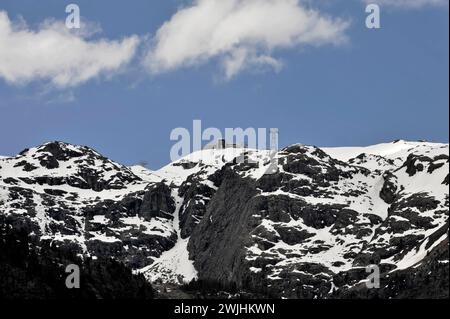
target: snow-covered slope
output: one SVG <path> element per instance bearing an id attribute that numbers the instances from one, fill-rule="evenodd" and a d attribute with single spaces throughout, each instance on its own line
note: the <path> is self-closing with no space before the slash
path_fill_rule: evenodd
<path id="1" fill-rule="evenodd" d="M 173 211 L 166 214 L 159 212 L 159 206 L 170 211 L 170 189 L 164 189 L 155 183 L 150 184 L 137 176 L 128 168 L 107 159 L 90 148 L 58 142 L 53 142 L 24 151 L 16 157 L 0 159 L 0 210 L 9 221 L 27 228 L 32 238 L 38 242 L 43 241 L 56 242 L 60 245 L 71 246 L 81 254 L 95 257 L 99 255 L 109 254 L 132 265 L 144 266 L 152 262 L 154 256 L 158 256 L 165 250 L 173 245 L 176 235 L 172 228 Z M 153 197 L 160 202 L 149 208 Z"/>
<path id="2" fill-rule="evenodd" d="M 424 142 L 413 142 L 401 140 L 391 142 L 374 145 L 363 147 L 345 147 L 323 148 L 322 149 L 331 156 L 337 159 L 344 161 L 348 161 L 353 158 L 357 157 L 358 155 L 365 154 L 375 155 L 384 157 L 388 159 L 394 159 L 400 157 L 406 158 L 408 154 L 415 150 L 413 149 L 419 150 L 425 148 L 435 148 L 441 146 L 445 146 L 445 144 L 441 144 Z"/>
<path id="3" fill-rule="evenodd" d="M 349 162 L 357 164 L 361 164 L 368 168 L 377 169 L 381 169 L 384 167 L 394 167 L 403 163 L 410 154 L 414 153 L 423 154 L 427 154 L 431 152 L 435 152 L 439 153 L 442 149 L 448 148 L 448 144 L 423 142 L 415 142 L 400 140 L 389 143 L 385 143 L 364 147 L 344 147 L 322 148 L 326 153 L 335 158 L 345 162 Z"/>
<path id="4" fill-rule="evenodd" d="M 141 166 L 126 167 L 109 160 L 90 148 L 58 142 L 49 143 L 24 151 L 15 157 L 0 158 L 0 218 L 18 229 L 26 229 L 36 246 L 50 242 L 76 251 L 82 256 L 100 257 L 107 256 L 123 262 L 135 271 L 144 274 L 150 281 L 177 284 L 197 279 L 253 291 L 268 291 L 272 296 L 294 298 L 328 297 L 340 291 L 347 291 L 364 281 L 366 265 L 378 264 L 385 275 L 421 269 L 448 242 L 449 174 L 449 144 L 397 141 L 361 148 L 319 148 L 298 144 L 287 147 L 275 155 L 276 163 L 271 161 L 270 152 L 245 149 L 210 149 L 197 152 L 155 171 L 150 171 Z M 448 265 L 448 246 L 447 257 L 435 257 L 437 265 Z"/>

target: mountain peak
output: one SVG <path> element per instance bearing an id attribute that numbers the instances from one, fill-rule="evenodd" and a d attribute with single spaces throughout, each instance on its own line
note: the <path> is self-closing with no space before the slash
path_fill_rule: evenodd
<path id="1" fill-rule="evenodd" d="M 87 154 L 95 155 L 99 156 L 100 154 L 91 148 L 85 146 L 81 146 L 68 143 L 60 141 L 51 141 L 30 149 L 28 148 L 19 153 L 20 156 L 25 156 L 38 157 L 45 153 L 50 156 L 54 157 L 55 159 L 64 161 L 70 159 L 68 158 L 80 157 Z"/>
<path id="2" fill-rule="evenodd" d="M 119 189 L 124 188 L 126 184 L 142 180 L 132 173 L 130 169 L 120 164 L 114 162 L 103 156 L 91 148 L 84 146 L 80 146 L 58 141 L 52 141 L 39 146 L 24 150 L 18 156 L 4 159 L 2 159 L 2 164 L 3 168 L 0 172 L 0 177 L 7 177 L 20 180 L 25 184 L 36 183 L 51 186 L 68 184 L 67 185 L 75 188 L 90 189 L 97 191 L 101 191 L 107 189 Z"/>

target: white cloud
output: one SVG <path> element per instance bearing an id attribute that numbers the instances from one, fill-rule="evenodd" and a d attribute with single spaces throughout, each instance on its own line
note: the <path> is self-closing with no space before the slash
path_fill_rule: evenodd
<path id="1" fill-rule="evenodd" d="M 0 77 L 12 84 L 24 84 L 37 80 L 43 80 L 48 81 L 59 88 L 71 87 L 81 84 L 102 74 L 110 74 L 118 71 L 132 59 L 136 52 L 140 40 L 136 35 L 117 41 L 103 39 L 91 41 L 90 36 L 94 32 L 71 32 L 62 22 L 46 21 L 36 30 L 32 30 L 22 21 L 15 23 L 10 20 L 6 12 L 0 10 Z"/>
<path id="2" fill-rule="evenodd" d="M 225 76 L 228 80 L 245 69 L 264 66 L 279 70 L 283 63 L 273 56 L 275 50 L 292 48 L 305 45 L 340 44 L 346 39 L 345 32 L 349 23 L 340 19 L 334 19 L 314 10 L 305 8 L 299 0 L 195 0 L 192 5 L 181 9 L 172 16 L 170 20 L 163 24 L 154 38 L 154 42 L 145 59 L 145 63 L 151 73 L 160 73 L 204 63 L 218 58 L 224 70 Z"/>
<path id="3" fill-rule="evenodd" d="M 372 3 L 394 7 L 400 8 L 413 9 L 421 8 L 427 6 L 448 6 L 449 2 L 449 0 L 362 0 L 367 3 Z"/>

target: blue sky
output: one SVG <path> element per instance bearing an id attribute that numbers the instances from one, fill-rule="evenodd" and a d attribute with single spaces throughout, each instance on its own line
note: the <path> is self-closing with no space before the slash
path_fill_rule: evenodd
<path id="1" fill-rule="evenodd" d="M 17 80 L 2 73 L 0 60 L 0 155 L 13 155 L 28 147 L 55 140 L 91 146 L 110 158 L 125 164 L 132 164 L 145 160 L 151 168 L 157 168 L 169 162 L 170 149 L 175 142 L 169 140 L 170 132 L 177 127 L 191 128 L 193 119 L 201 119 L 204 127 L 216 127 L 222 130 L 228 127 L 279 127 L 281 147 L 297 142 L 321 146 L 367 145 L 401 138 L 412 140 L 423 139 L 448 143 L 449 127 L 449 79 L 448 6 L 422 5 L 413 8 L 386 4 L 381 6 L 381 30 L 370 30 L 365 27 L 365 5 L 362 0 L 310 1 L 312 8 L 330 22 L 329 29 L 339 28 L 339 23 L 345 23 L 345 30 L 330 35 L 322 46 L 319 40 L 304 45 L 295 43 L 270 50 L 270 59 L 260 66 L 251 46 L 244 46 L 251 52 L 244 68 L 228 79 L 224 73 L 224 56 L 216 55 L 178 64 L 156 59 L 161 72 L 149 69 L 141 63 L 151 46 L 155 44 L 155 34 L 164 22 L 168 22 L 175 13 L 191 6 L 193 2 L 180 0 L 158 1 L 135 0 L 129 1 L 77 0 L 83 21 L 89 21 L 89 28 L 101 26 L 101 31 L 91 37 L 92 42 L 101 38 L 115 41 L 134 36 L 141 40 L 129 61 L 118 69 L 86 80 L 63 80 L 20 73 L 32 68 L 15 65 L 14 74 L 25 75 L 27 80 Z M 51 0 L 1 0 L 0 11 L 6 12 L 11 23 L 26 25 L 27 30 L 37 32 L 45 20 L 65 21 L 65 7 L 71 1 Z M 170 53 L 183 53 L 183 47 L 177 46 Z M 344 39 L 338 43 L 331 43 L 340 34 Z M 168 33 L 169 40 L 179 35 Z M 0 39 L 0 54 L 4 48 Z"/>

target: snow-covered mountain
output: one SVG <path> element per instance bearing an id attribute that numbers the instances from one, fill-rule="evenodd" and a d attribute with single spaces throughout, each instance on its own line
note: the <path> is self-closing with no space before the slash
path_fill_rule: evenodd
<path id="1" fill-rule="evenodd" d="M 126 167 L 109 160 L 90 148 L 54 142 L 24 151 L 15 157 L 0 158 L 0 214 L 17 229 L 26 230 L 37 250 L 45 242 L 76 251 L 80 256 L 93 258 L 110 257 L 122 262 L 154 283 L 184 284 L 196 279 L 201 283 L 215 284 L 223 289 L 234 288 L 273 297 L 304 298 L 437 296 L 448 295 L 449 145 L 436 143 L 397 141 L 361 148 L 320 148 L 298 144 L 281 149 L 275 156 L 279 164 L 274 168 L 267 152 L 235 148 L 209 149 L 194 153 L 157 171 L 150 171 L 140 166 Z M 366 265 L 379 264 L 382 274 L 382 287 L 375 291 L 366 289 L 364 283 L 367 278 Z M 264 174 L 270 168 L 273 174 Z"/>

